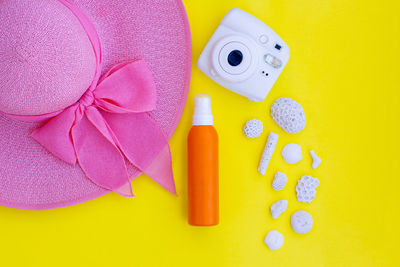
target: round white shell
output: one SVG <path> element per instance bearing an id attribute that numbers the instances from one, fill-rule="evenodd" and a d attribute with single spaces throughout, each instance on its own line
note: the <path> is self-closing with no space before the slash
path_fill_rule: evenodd
<path id="1" fill-rule="evenodd" d="M 316 189 L 319 185 L 320 183 L 318 179 L 311 176 L 305 175 L 307 176 L 303 176 L 300 180 L 299 179 L 296 187 L 297 197 L 298 201 L 302 202 L 309 203 L 313 200 L 314 200 L 316 193 Z"/>
<path id="2" fill-rule="evenodd" d="M 254 138 L 260 136 L 263 130 L 263 124 L 260 120 L 254 119 L 252 119 L 247 122 L 244 128 L 244 132 L 246 136 L 250 138 Z"/>
<path id="3" fill-rule="evenodd" d="M 301 210 L 294 213 L 291 218 L 291 223 L 293 230 L 297 233 L 302 233 L 300 234 L 307 233 L 311 230 L 313 225 L 313 221 L 312 217 L 308 212 Z"/>
<path id="4" fill-rule="evenodd" d="M 283 149 L 281 154 L 282 154 L 283 159 L 288 163 L 290 164 L 294 164 L 302 160 L 302 155 L 301 146 L 298 145 L 298 144 L 290 143 L 292 144 L 287 144 Z"/>
<path id="5" fill-rule="evenodd" d="M 268 246 L 270 250 L 277 250 L 281 248 L 283 244 L 284 240 L 284 239 L 283 235 L 279 232 L 275 230 L 271 230 L 266 236 L 264 240 L 264 243 Z"/>
<path id="6" fill-rule="evenodd" d="M 273 189 L 277 191 L 282 190 L 285 186 L 288 180 L 287 176 L 283 173 L 281 172 L 277 172 L 274 177 L 274 179 L 272 185 Z"/>
<path id="7" fill-rule="evenodd" d="M 275 203 L 271 205 L 270 209 L 272 217 L 275 219 L 276 219 L 285 211 L 286 211 L 288 205 L 288 201 L 286 200 L 280 200 Z"/>
<path id="8" fill-rule="evenodd" d="M 277 99 L 271 107 L 271 115 L 274 121 L 284 130 L 289 133 L 297 133 L 301 131 L 305 128 L 306 122 L 305 114 L 303 109 L 301 105 L 297 102 L 290 98 L 284 97 Z"/>

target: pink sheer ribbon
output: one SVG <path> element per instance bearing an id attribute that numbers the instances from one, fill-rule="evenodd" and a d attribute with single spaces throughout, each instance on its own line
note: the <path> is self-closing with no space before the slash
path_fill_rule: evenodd
<path id="1" fill-rule="evenodd" d="M 126 62 L 117 65 L 100 78 L 102 66 L 100 41 L 94 26 L 86 15 L 77 7 L 66 0 L 58 0 L 74 13 L 87 33 L 95 53 L 97 66 L 94 79 L 90 87 L 78 102 L 63 110 L 49 114 L 34 116 L 11 116 L 26 121 L 40 121 L 47 120 L 43 125 L 32 133 L 32 137 L 58 158 L 70 164 L 78 163 L 88 178 L 96 184 L 106 189 L 114 191 L 125 196 L 133 196 L 125 162 L 128 161 L 170 192 L 176 194 L 171 165 L 171 155 L 167 139 L 147 112 L 154 110 L 156 105 L 156 88 L 151 74 L 145 62 L 141 60 Z"/>

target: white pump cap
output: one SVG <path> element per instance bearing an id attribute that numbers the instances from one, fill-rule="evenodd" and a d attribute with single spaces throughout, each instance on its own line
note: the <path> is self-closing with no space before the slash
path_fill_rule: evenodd
<path id="1" fill-rule="evenodd" d="M 201 94 L 195 96 L 195 105 L 193 119 L 193 125 L 213 125 L 213 116 L 211 112 L 211 99 L 209 95 Z"/>

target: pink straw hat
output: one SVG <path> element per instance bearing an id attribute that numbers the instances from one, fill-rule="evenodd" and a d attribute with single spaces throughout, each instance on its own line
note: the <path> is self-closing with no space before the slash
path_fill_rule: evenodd
<path id="1" fill-rule="evenodd" d="M 84 0 L 0 0 L 0 205 L 24 209 L 49 209 L 72 205 L 90 200 L 113 191 L 125 196 L 133 196 L 130 181 L 144 172 L 171 193 L 175 193 L 168 142 L 180 119 L 186 100 L 190 81 L 191 61 L 191 47 L 189 26 L 183 5 L 180 0 L 104 0 L 100 1 Z"/>

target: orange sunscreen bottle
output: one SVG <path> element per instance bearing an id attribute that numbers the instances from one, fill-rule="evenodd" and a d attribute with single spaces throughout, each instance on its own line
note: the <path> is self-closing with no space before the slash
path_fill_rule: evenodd
<path id="1" fill-rule="evenodd" d="M 188 202 L 189 224 L 196 226 L 211 226 L 219 224 L 219 183 L 218 179 L 219 174 L 218 163 L 218 136 L 213 124 L 213 117 L 211 111 L 211 100 L 209 95 L 197 95 L 195 98 L 195 106 L 193 118 L 193 125 L 188 137 Z"/>

